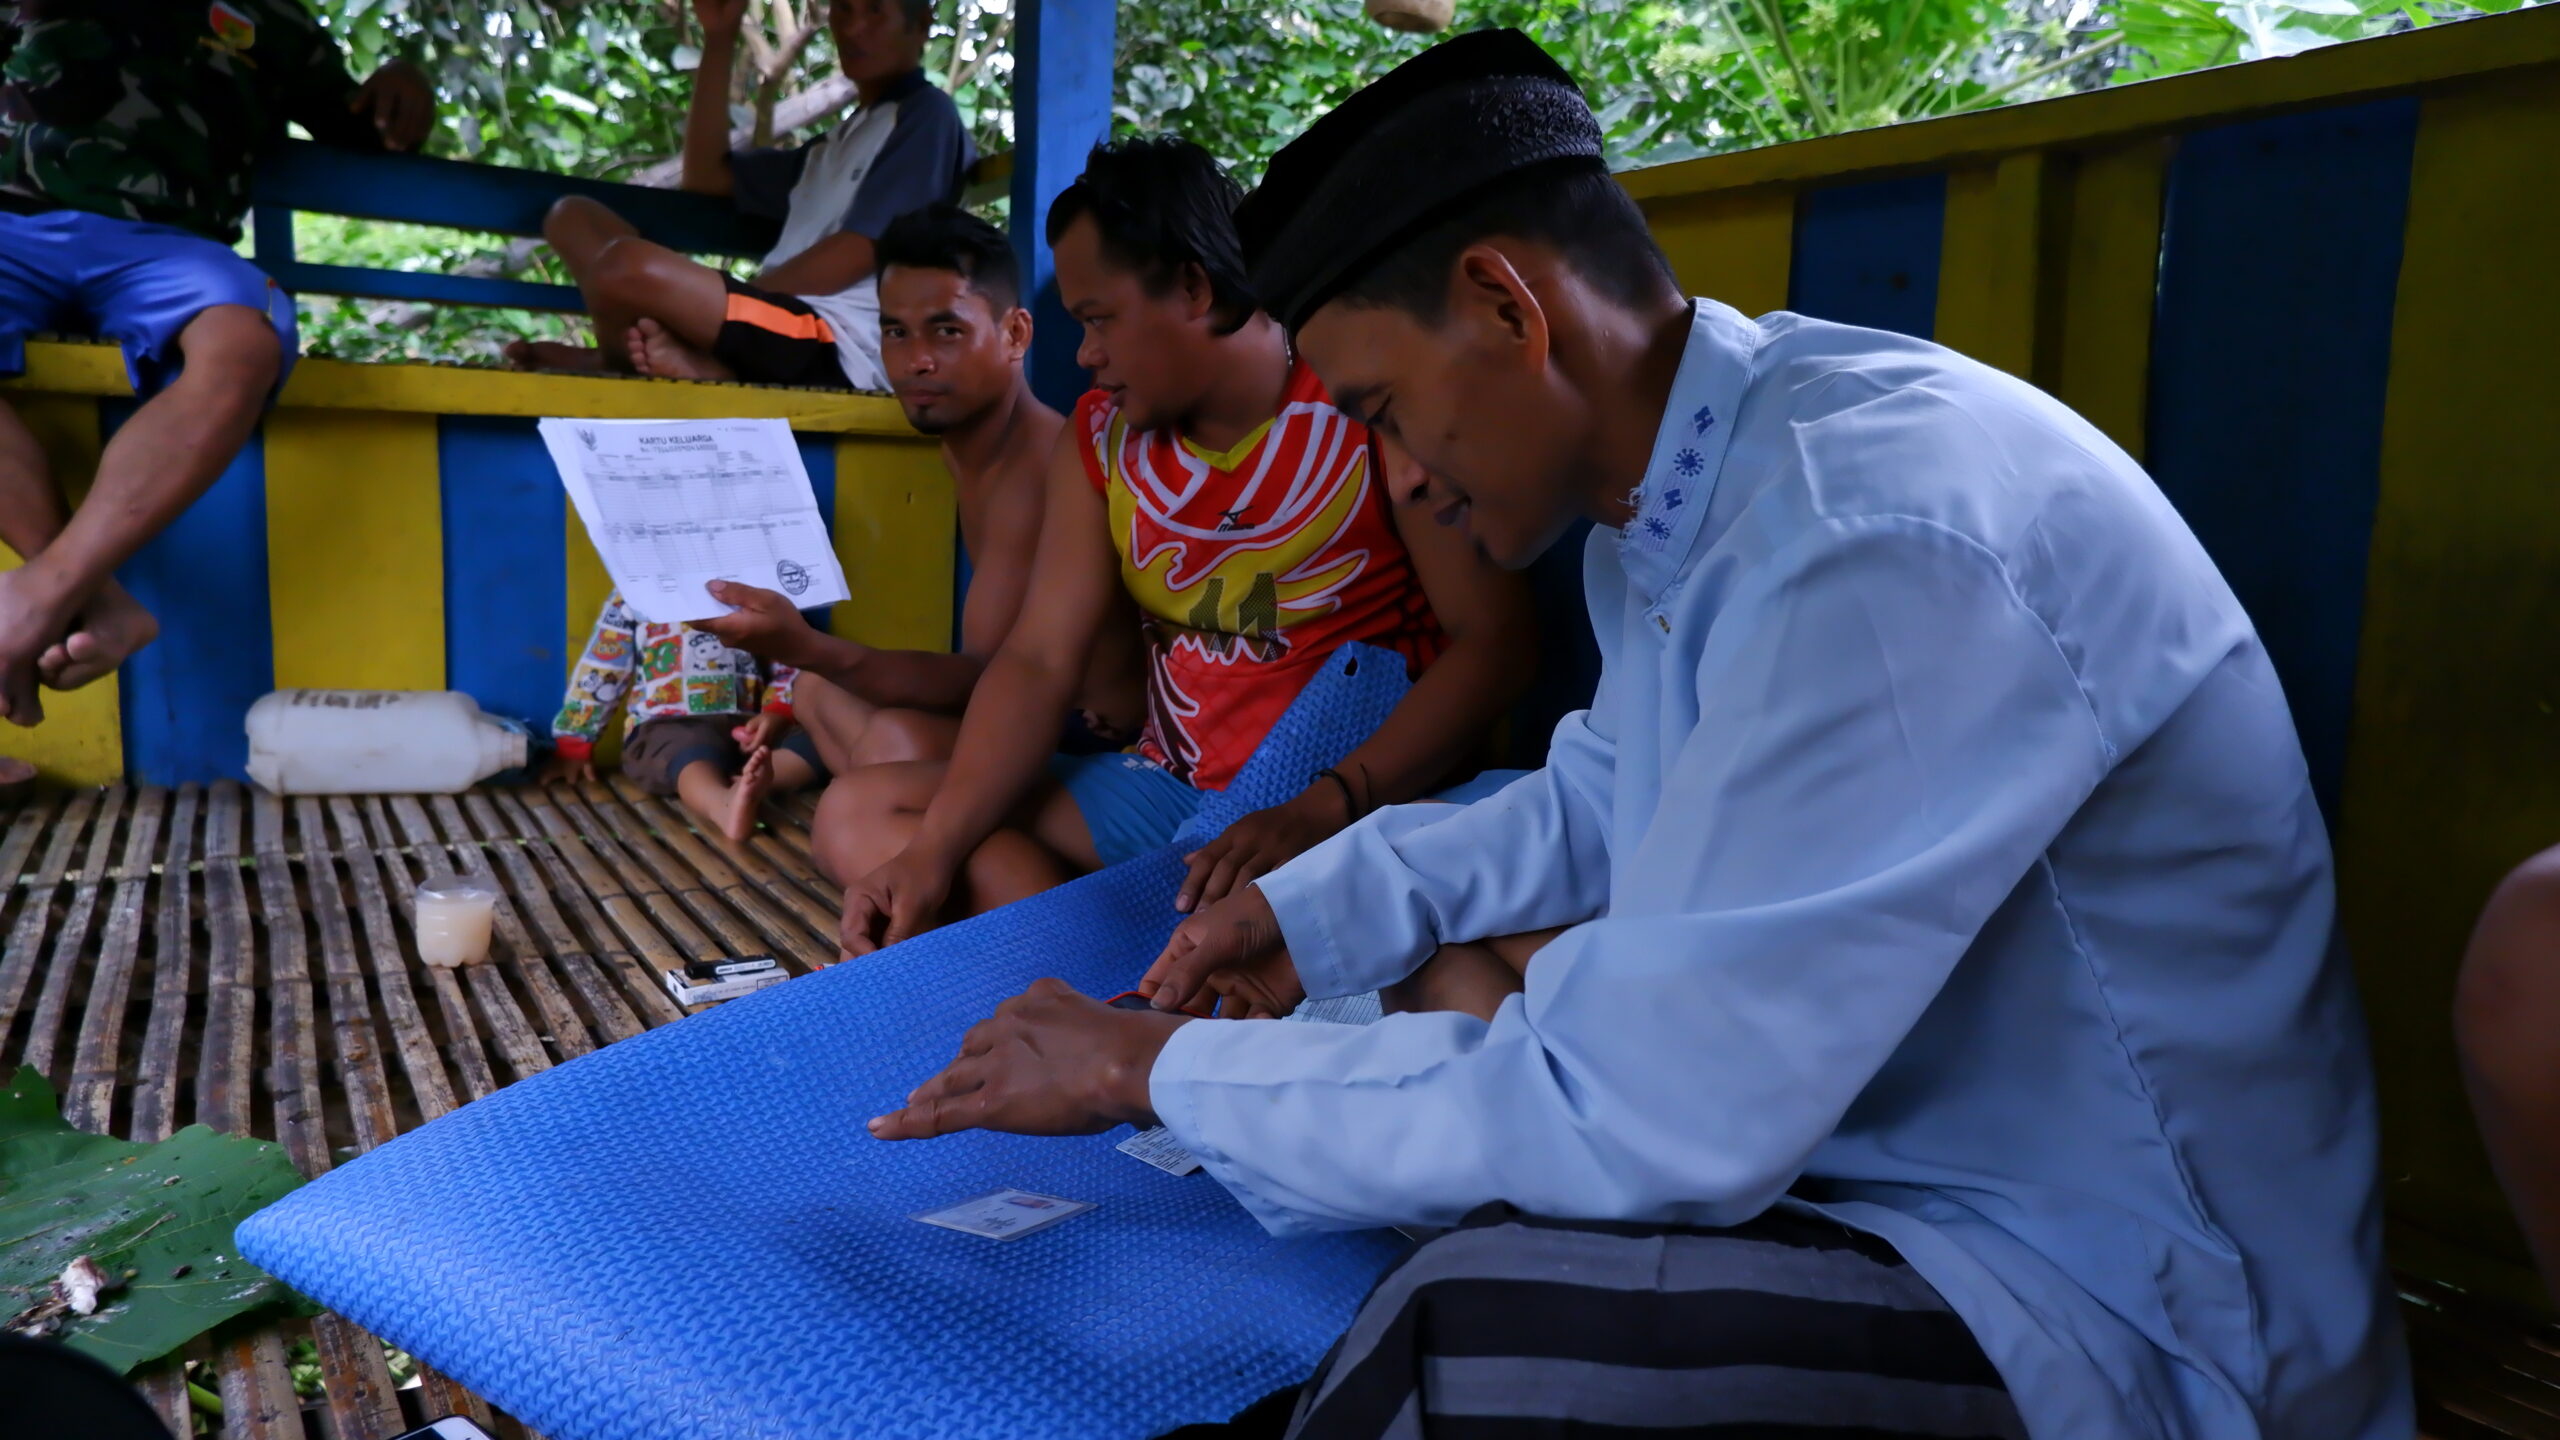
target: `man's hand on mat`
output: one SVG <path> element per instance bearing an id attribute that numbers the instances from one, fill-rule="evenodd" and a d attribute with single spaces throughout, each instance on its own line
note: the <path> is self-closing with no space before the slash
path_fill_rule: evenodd
<path id="1" fill-rule="evenodd" d="M 1153 1065 L 1171 1032 L 1188 1021 L 1183 1017 L 1112 1008 L 1054 979 L 1040 979 L 967 1033 L 956 1061 L 909 1095 L 905 1107 L 869 1121 L 870 1133 L 885 1140 L 922 1139 L 974 1128 L 1040 1136 L 1094 1133 L 1122 1123 L 1154 1125 L 1149 1082 Z"/>
<path id="2" fill-rule="evenodd" d="M 1339 832 L 1351 822 L 1348 797 L 1340 787 L 1327 782 L 1307 789 L 1291 800 L 1241 817 L 1209 843 L 1185 857 L 1189 870 L 1174 906 L 1183 914 L 1216 902 Z"/>
<path id="3" fill-rule="evenodd" d="M 539 778 L 543 784 L 571 783 L 592 783 L 598 778 L 591 756 L 574 758 L 554 753 L 545 763 Z"/>
<path id="4" fill-rule="evenodd" d="M 773 661 L 805 667 L 808 640 L 814 636 L 814 629 L 786 597 L 774 591 L 727 581 L 712 581 L 707 587 L 713 598 L 736 608 L 729 614 L 693 622 L 697 628 L 707 631 L 731 646 Z"/>
<path id="5" fill-rule="evenodd" d="M 949 897 L 956 871 L 911 847 L 846 888 L 839 938 L 847 958 L 863 956 L 914 935 L 936 923 Z"/>
<path id="6" fill-rule="evenodd" d="M 1220 997 L 1219 1018 L 1278 1018 L 1291 1013 L 1306 996 L 1272 909 L 1257 886 L 1246 885 L 1180 924 L 1137 987 L 1161 1011 L 1187 1009 L 1205 991 Z"/>

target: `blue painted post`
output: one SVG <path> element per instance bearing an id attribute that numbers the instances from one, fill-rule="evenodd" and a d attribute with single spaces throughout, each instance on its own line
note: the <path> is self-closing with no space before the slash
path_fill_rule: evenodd
<path id="1" fill-rule="evenodd" d="M 1013 95 L 1015 149 L 1010 206 L 1012 235 L 1035 319 L 1035 339 L 1028 363 L 1032 387 L 1047 402 L 1065 410 L 1085 390 L 1086 377 L 1074 360 L 1079 334 L 1057 299 L 1053 268 L 1042 225 L 1051 201 L 1081 172 L 1088 149 L 1108 135 L 1112 118 L 1115 21 L 1113 0 L 1015 0 Z"/>
<path id="2" fill-rule="evenodd" d="M 253 247 L 253 261 L 273 275 L 280 269 L 292 267 L 296 262 L 294 212 L 286 205 L 260 203 L 253 206 L 251 214 L 251 232 Z"/>
<path id="3" fill-rule="evenodd" d="M 122 666 L 119 698 L 127 778 L 140 784 L 171 785 L 247 779 L 245 713 L 255 700 L 275 688 L 263 436 L 256 432 L 207 491 L 116 571 L 121 582 L 160 622 L 160 638 Z M 101 405 L 102 425 L 110 438 L 138 407 L 121 399 Z"/>
<path id="4" fill-rule="evenodd" d="M 2146 465 L 2214 560 L 2254 622 L 2290 706 L 2323 815 L 2334 833 L 2339 821 L 2380 470 L 2392 334 L 2421 101 L 2402 97 L 2198 130 L 2183 137 L 2169 173 L 2151 369 Z"/>

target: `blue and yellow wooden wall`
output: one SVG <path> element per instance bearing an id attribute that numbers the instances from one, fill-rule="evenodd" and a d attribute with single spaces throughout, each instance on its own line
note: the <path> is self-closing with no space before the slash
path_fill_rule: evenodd
<path id="1" fill-rule="evenodd" d="M 2392 1254 L 2405 1268 L 2531 1301 L 2539 1295 L 2479 1147 L 2455 1069 L 2449 1018 L 2454 972 L 2476 910 L 2506 868 L 2560 838 L 2560 6 L 2055 101 L 1689 162 L 1625 175 L 1688 287 L 1754 312 L 1783 308 L 1930 337 L 2044 385 L 2141 458 L 2200 535 L 2256 621 L 2285 684 L 2338 851 L 2345 936 L 2361 975 L 2382 1079 Z"/>
<path id="2" fill-rule="evenodd" d="M 90 785 L 125 778 L 170 784 L 242 775 L 246 707 L 280 686 L 464 690 L 490 711 L 546 726 L 610 585 L 533 428 L 541 415 L 607 418 L 774 417 L 792 424 L 855 596 L 828 616 L 837 633 L 880 645 L 944 649 L 952 632 L 953 517 L 950 487 L 932 442 L 914 434 L 889 399 L 801 391 L 303 360 L 252 442 L 202 500 L 119 572 L 162 623 L 162 636 L 115 677 L 72 695 L 47 695 L 49 720 L 33 731 L 0 733 L 0 751 L 32 758 L 53 779 Z M 104 345 L 32 344 L 25 376 L 0 392 L 35 427 L 65 479 L 83 485 L 105 439 L 132 407 L 117 351 Z"/>

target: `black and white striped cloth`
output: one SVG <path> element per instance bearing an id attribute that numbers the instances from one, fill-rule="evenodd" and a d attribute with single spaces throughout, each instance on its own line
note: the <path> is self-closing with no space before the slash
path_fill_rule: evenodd
<path id="1" fill-rule="evenodd" d="M 1715 1230 L 1542 1220 L 1492 1205 L 1419 1248 L 1383 1279 L 1299 1397 L 1286 1433 L 1294 1440 L 1531 1440 L 1547 1437 L 1676 1436 L 1971 1440 L 2024 1437 L 2021 1422 L 1996 1370 L 1943 1299 L 1885 1243 L 1807 1215 L 1772 1212 L 1737 1228 Z"/>

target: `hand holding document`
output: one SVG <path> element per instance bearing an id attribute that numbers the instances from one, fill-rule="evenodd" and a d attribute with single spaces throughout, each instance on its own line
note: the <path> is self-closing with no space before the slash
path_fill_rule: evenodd
<path id="1" fill-rule="evenodd" d="M 646 620 L 679 624 L 730 613 L 705 587 L 724 579 L 778 591 L 802 609 L 846 601 L 850 594 L 788 425 L 780 420 L 604 421 L 548 418 L 538 427 L 586 530 L 626 602 Z"/>

